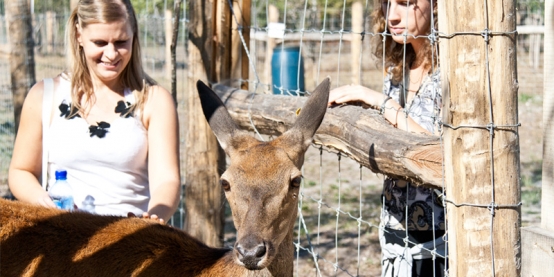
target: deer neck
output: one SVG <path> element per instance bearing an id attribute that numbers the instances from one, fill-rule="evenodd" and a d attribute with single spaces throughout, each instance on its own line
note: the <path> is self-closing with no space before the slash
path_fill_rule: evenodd
<path id="1" fill-rule="evenodd" d="M 292 276 L 293 274 L 294 255 L 293 234 L 292 228 L 281 243 L 278 252 L 273 261 L 268 267 L 267 270 L 272 274 L 268 276 Z"/>

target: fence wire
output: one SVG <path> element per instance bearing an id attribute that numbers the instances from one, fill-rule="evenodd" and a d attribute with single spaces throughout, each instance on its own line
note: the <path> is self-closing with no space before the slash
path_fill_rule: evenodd
<path id="1" fill-rule="evenodd" d="M 359 66 L 360 84 L 381 91 L 383 74 L 378 68 L 370 49 L 369 38 L 387 35 L 372 32 L 369 15 L 373 7 L 373 1 L 362 1 L 364 23 L 362 32 L 353 32 L 351 26 L 351 1 L 308 0 L 302 1 L 283 1 L 252 0 L 252 26 L 240 26 L 232 31 L 241 34 L 243 29 L 250 29 L 250 43 L 240 34 L 241 44 L 248 56 L 250 71 L 249 77 L 236 79 L 240 83 L 247 83 L 251 91 L 271 94 L 274 88 L 283 94 L 295 95 L 308 94 L 326 76 L 330 76 L 336 86 L 352 83 L 351 45 L 353 40 L 360 39 L 362 44 L 359 55 Z M 380 190 L 384 176 L 374 175 L 365 168 L 344 159 L 342 154 L 315 146 L 311 148 L 314 159 L 307 159 L 304 168 L 305 179 L 299 199 L 299 214 L 294 245 L 296 250 L 295 274 L 302 277 L 312 273 L 318 276 L 374 276 L 380 273 L 379 246 L 377 240 L 381 202 Z M 35 52 L 37 80 L 55 76 L 66 69 L 64 58 L 63 33 L 69 12 L 56 13 L 46 10 L 33 12 L 33 39 L 36 45 Z M 146 10 L 138 10 L 144 64 L 147 72 L 163 86 L 169 88 L 170 77 L 165 65 L 169 62 L 166 55 L 167 44 L 164 29 L 167 14 L 157 6 L 161 3 L 167 8 L 167 1 L 154 1 L 146 1 Z M 8 54 L 6 48 L 8 41 L 8 27 L 2 0 L 0 4 L 0 55 L 5 58 L 0 59 L 0 154 L 0 192 L 4 198 L 10 194 L 7 188 L 7 171 L 13 148 L 14 131 L 11 86 Z M 268 34 L 271 30 L 269 14 L 270 4 L 277 5 L 279 13 L 279 22 L 284 24 L 284 29 L 276 47 L 298 46 L 304 63 L 303 70 L 298 63 L 296 79 L 306 78 L 305 88 L 292 90 L 273 84 L 268 49 Z M 520 92 L 542 90 L 542 33 L 538 30 L 518 35 L 518 76 L 528 82 L 520 82 Z M 495 203 L 495 180 L 491 179 L 491 203 L 454 203 L 443 190 L 440 194 L 445 205 L 478 207 L 490 210 L 491 254 L 494 249 L 492 238 L 495 211 L 499 209 L 516 208 L 523 203 Z M 182 1 L 184 6 L 177 48 L 177 68 L 178 80 L 187 80 L 187 30 L 188 26 L 187 1 Z M 541 7 L 531 4 L 539 1 L 519 1 L 518 6 L 518 26 L 540 26 L 544 24 Z M 489 30 L 488 24 L 483 29 L 449 34 L 434 31 L 428 38 L 433 42 L 458 36 L 481 36 L 485 48 L 491 36 L 512 35 L 517 31 L 502 33 Z M 513 129 L 516 133 L 520 124 L 495 123 L 492 115 L 488 125 L 454 126 L 437 121 L 439 128 L 461 129 L 487 129 L 490 133 L 490 149 L 492 161 L 494 131 L 500 129 Z M 184 81 L 178 84 L 178 102 L 180 121 L 185 119 Z M 170 223 L 181 228 L 184 212 L 181 201 L 180 209 Z M 181 145 L 185 144 L 186 130 L 181 130 Z M 415 246 L 405 237 L 407 247 Z M 430 248 L 430 252 L 437 256 L 436 249 Z M 233 20 L 239 22 L 233 10 Z M 493 258 L 492 271 L 494 276 L 495 265 Z"/>

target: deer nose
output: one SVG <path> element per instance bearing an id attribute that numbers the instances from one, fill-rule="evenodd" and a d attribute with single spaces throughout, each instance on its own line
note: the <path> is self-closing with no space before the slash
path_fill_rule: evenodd
<path id="1" fill-rule="evenodd" d="M 263 258 L 266 254 L 266 247 L 264 243 L 261 243 L 253 246 L 245 245 L 239 243 L 234 247 L 237 251 L 237 256 L 240 261 L 244 264 L 246 268 L 251 269 L 257 269 L 259 263 Z"/>

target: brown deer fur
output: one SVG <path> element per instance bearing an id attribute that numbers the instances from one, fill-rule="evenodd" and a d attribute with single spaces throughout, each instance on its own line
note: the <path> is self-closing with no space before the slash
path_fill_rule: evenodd
<path id="1" fill-rule="evenodd" d="M 292 128 L 277 139 L 269 142 L 260 142 L 236 127 L 220 99 L 200 81 L 197 85 L 205 116 L 221 145 L 230 158 L 230 165 L 221 177 L 221 184 L 231 208 L 237 233 L 237 239 L 234 249 L 211 248 L 180 230 L 145 219 L 93 215 L 81 212 L 69 212 L 35 206 L 17 201 L 0 200 L 0 275 L 8 276 L 293 276 L 293 229 L 297 213 L 299 186 L 304 155 L 325 113 L 330 85 L 327 79 L 313 92 Z"/>

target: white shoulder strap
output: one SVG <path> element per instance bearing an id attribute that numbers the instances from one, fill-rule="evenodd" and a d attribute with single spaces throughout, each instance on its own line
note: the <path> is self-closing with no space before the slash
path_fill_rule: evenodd
<path id="1" fill-rule="evenodd" d="M 54 91 L 54 86 L 52 78 L 48 78 L 43 80 L 44 84 L 43 98 L 42 109 L 42 178 L 41 182 L 43 189 L 47 190 L 48 170 L 48 133 L 50 126 L 53 99 Z"/>

